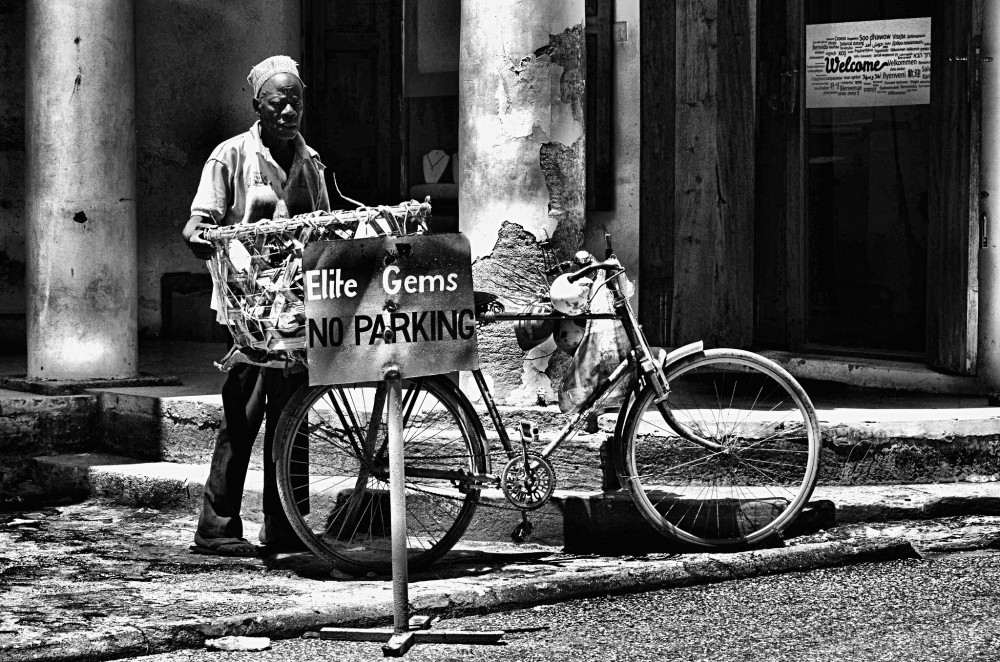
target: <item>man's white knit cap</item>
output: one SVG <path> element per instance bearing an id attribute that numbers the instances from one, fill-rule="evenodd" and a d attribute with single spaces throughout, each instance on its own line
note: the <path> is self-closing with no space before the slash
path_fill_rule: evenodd
<path id="1" fill-rule="evenodd" d="M 247 78 L 248 83 L 253 87 L 254 93 L 254 98 L 258 97 L 261 88 L 266 81 L 275 75 L 282 73 L 292 74 L 301 80 L 298 70 L 298 65 L 292 58 L 282 55 L 277 55 L 268 58 L 253 67 Z"/>

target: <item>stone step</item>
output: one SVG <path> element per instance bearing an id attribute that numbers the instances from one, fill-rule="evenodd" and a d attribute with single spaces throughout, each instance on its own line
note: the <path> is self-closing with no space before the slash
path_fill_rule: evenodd
<path id="1" fill-rule="evenodd" d="M 199 512 L 208 465 L 161 462 L 141 462 L 130 458 L 106 454 L 84 453 L 37 457 L 36 478 L 51 497 L 100 499 L 126 506 Z M 1000 481 L 964 482 L 859 486 L 817 486 L 809 509 L 803 513 L 796 525 L 801 529 L 826 528 L 836 524 L 871 523 L 968 515 L 1000 516 Z M 606 551 L 626 542 L 629 549 L 664 549 L 670 547 L 642 518 L 627 493 L 559 490 L 546 506 L 529 514 L 535 526 L 534 542 L 563 545 L 570 551 Z M 484 490 L 482 503 L 466 536 L 470 540 L 507 540 L 520 518 L 497 490 Z M 243 516 L 250 521 L 261 521 L 262 471 L 249 471 L 243 503 Z"/>
<path id="2" fill-rule="evenodd" d="M 47 396 L 24 392 L 0 389 L 0 456 L 65 452 L 91 449 L 98 440 L 97 434 L 99 414 L 98 397 L 92 394 Z"/>
<path id="3" fill-rule="evenodd" d="M 96 499 L 124 506 L 196 513 L 201 509 L 207 465 L 164 462 L 144 462 L 111 454 L 83 453 L 38 457 L 37 479 L 51 498 Z M 539 544 L 558 545 L 573 553 L 599 553 L 676 551 L 680 548 L 654 531 L 642 517 L 625 492 L 606 493 L 566 490 L 558 490 L 544 507 L 529 513 L 534 529 L 530 540 Z M 463 538 L 473 541 L 508 541 L 515 526 L 521 522 L 520 511 L 514 510 L 499 490 L 485 489 L 475 516 Z M 242 514 L 248 521 L 261 522 L 263 472 L 250 470 L 245 486 Z M 834 525 L 833 505 L 828 501 L 813 504 L 796 524 L 799 530 L 814 530 Z"/>
<path id="4" fill-rule="evenodd" d="M 98 399 L 101 446 L 104 450 L 140 460 L 185 463 L 200 463 L 210 461 L 222 418 L 222 398 L 218 393 L 209 395 L 194 393 L 183 386 L 154 388 L 103 389 L 93 391 Z M 262 443 L 256 443 L 251 466 L 260 468 Z"/>
<path id="5" fill-rule="evenodd" d="M 951 481 L 1000 473 L 1000 409 L 991 407 L 944 407 L 932 403 L 926 407 L 870 408 L 861 393 L 840 401 L 820 402 L 818 413 L 824 441 L 823 483 L 875 483 Z M 221 418 L 221 395 L 193 394 L 182 387 L 99 389 L 91 394 L 97 397 L 102 449 L 137 459 L 191 463 L 209 462 Z M 605 413 L 598 418 L 596 434 L 579 433 L 565 444 L 554 457 L 560 489 L 601 489 L 601 443 L 614 428 L 615 413 Z M 552 441 L 567 418 L 554 407 L 503 408 L 501 412 L 515 447 L 519 446 L 518 423 L 524 419 L 536 421 L 541 426 L 541 447 Z M 504 461 L 498 437 L 484 408 L 479 408 L 496 464 Z M 259 469 L 262 444 L 257 442 L 251 466 Z"/>
<path id="6" fill-rule="evenodd" d="M 813 383 L 807 386 L 817 404 L 825 445 L 822 479 L 824 483 L 884 483 L 958 480 L 1000 474 L 1000 410 L 969 399 L 949 396 L 906 396 Z M 226 377 L 220 372 L 185 377 L 186 386 L 124 387 L 94 389 L 76 396 L 43 396 L 0 390 L 0 456 L 28 452 L 32 454 L 87 450 L 101 450 L 141 460 L 200 464 L 210 460 L 221 419 L 221 385 Z M 614 429 L 615 413 L 604 413 L 596 420 L 598 434 L 577 434 L 554 457 L 560 489 L 598 490 L 601 486 L 601 442 Z M 542 447 L 553 439 L 567 418 L 554 406 L 542 407 L 502 407 L 502 414 L 512 441 L 518 446 L 518 423 L 525 418 L 540 424 Z M 505 460 L 485 409 L 477 403 L 479 418 L 484 421 L 497 470 Z M 261 468 L 262 442 L 255 445 L 251 467 Z"/>
<path id="7" fill-rule="evenodd" d="M 222 396 L 193 394 L 183 387 L 163 387 L 159 388 L 100 389 L 94 392 L 98 400 L 101 447 L 106 451 L 141 460 L 186 463 L 205 463 L 210 462 L 222 416 Z M 600 450 L 605 434 L 579 434 L 565 444 L 553 460 L 563 489 L 599 489 L 601 484 Z M 516 408 L 502 407 L 501 411 L 512 439 L 519 446 L 515 424 L 524 419 L 552 426 L 541 435 L 541 447 L 554 439 L 564 416 L 555 408 Z M 484 409 L 479 413 L 487 422 L 485 427 L 494 462 L 505 462 L 498 433 L 488 424 L 488 415 Z M 255 445 L 251 463 L 252 468 L 261 469 L 263 443 L 261 432 Z"/>
<path id="8" fill-rule="evenodd" d="M 102 453 L 80 453 L 37 457 L 37 480 L 51 498 L 98 499 L 121 505 L 198 513 L 201 509 L 208 464 L 165 462 L 145 462 L 122 456 Z M 484 490 L 481 506 L 467 535 L 470 540 L 506 540 L 520 519 L 519 512 L 507 510 L 510 506 L 498 490 Z M 561 492 L 550 504 L 531 515 L 537 524 L 535 541 L 550 544 L 562 544 L 562 504 L 567 499 L 590 497 L 584 493 Z M 242 513 L 245 520 L 262 522 L 263 471 L 249 470 L 245 484 Z"/>

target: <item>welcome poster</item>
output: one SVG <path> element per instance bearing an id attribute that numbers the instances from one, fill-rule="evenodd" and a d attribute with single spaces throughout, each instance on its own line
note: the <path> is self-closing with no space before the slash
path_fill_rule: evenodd
<path id="1" fill-rule="evenodd" d="M 931 17 L 920 18 L 806 25 L 806 107 L 813 108 L 885 106 L 930 104 L 931 48 Z"/>

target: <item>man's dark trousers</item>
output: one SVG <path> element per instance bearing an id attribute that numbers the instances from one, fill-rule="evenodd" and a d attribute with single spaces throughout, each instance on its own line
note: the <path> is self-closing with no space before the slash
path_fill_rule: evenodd
<path id="1" fill-rule="evenodd" d="M 297 389 L 308 382 L 308 370 L 291 373 L 279 368 L 264 368 L 247 364 L 237 364 L 230 371 L 222 392 L 224 416 L 217 438 L 208 479 L 205 486 L 204 502 L 198 526 L 198 534 L 202 539 L 243 537 L 243 527 L 240 512 L 245 481 L 254 442 L 263 421 L 265 425 L 263 457 L 264 480 L 263 509 L 266 527 L 287 530 L 288 526 L 278 495 L 275 468 L 272 453 L 276 427 L 283 408 Z"/>

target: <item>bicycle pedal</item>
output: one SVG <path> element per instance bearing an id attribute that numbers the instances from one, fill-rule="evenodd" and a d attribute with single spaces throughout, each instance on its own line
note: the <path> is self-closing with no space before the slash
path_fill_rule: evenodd
<path id="1" fill-rule="evenodd" d="M 525 520 L 518 524 L 517 524 L 511 534 L 511 537 L 514 542 L 519 544 L 525 542 L 531 535 L 533 531 L 533 524 L 529 521 Z"/>
<path id="2" fill-rule="evenodd" d="M 522 420 L 520 423 L 520 432 L 522 444 L 529 445 L 533 443 L 537 443 L 539 439 L 539 427 L 534 421 L 526 420 Z"/>

